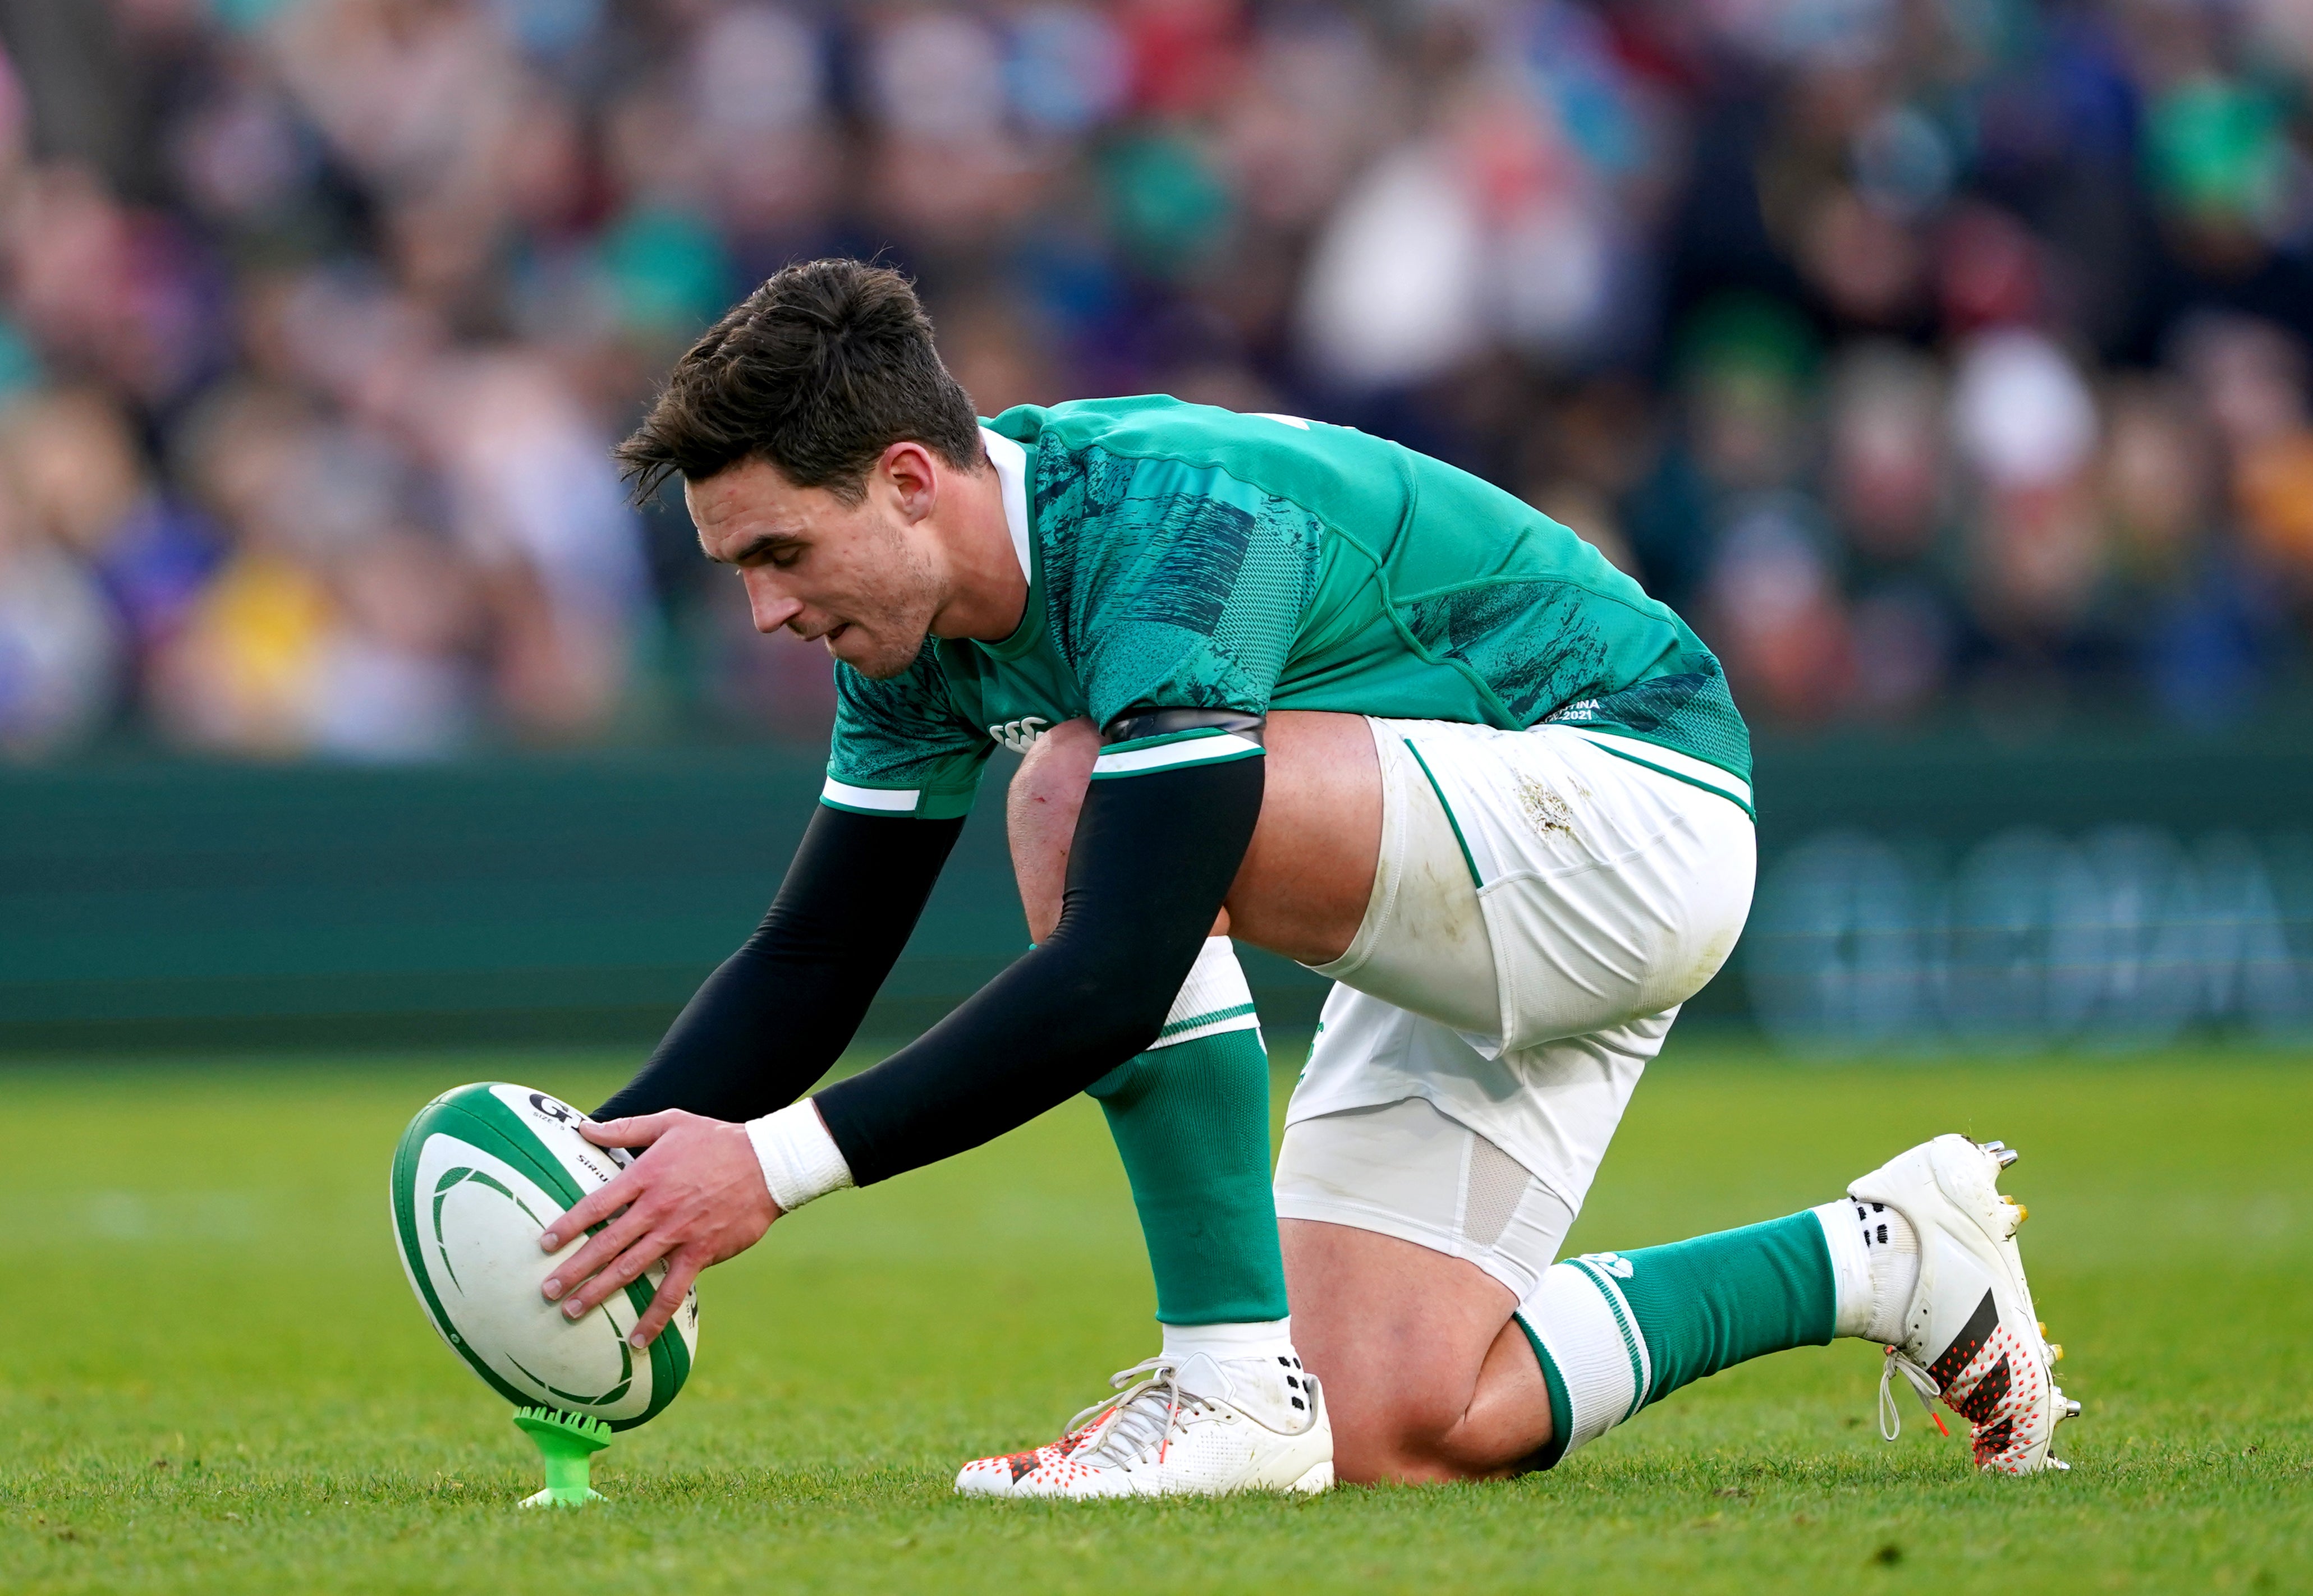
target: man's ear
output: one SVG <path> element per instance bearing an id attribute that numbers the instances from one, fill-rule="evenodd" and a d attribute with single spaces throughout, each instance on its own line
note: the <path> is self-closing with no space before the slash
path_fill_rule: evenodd
<path id="1" fill-rule="evenodd" d="M 937 465 L 926 446 L 917 442 L 902 440 L 888 446 L 877 462 L 877 474 L 889 485 L 901 513 L 910 520 L 919 520 L 929 513 L 937 503 L 940 481 Z"/>

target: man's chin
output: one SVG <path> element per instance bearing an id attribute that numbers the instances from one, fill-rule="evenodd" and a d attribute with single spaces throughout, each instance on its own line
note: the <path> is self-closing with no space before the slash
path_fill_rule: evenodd
<path id="1" fill-rule="evenodd" d="M 828 653 L 869 680 L 884 680 L 904 675 L 920 653 L 920 645 L 903 652 L 861 635 L 855 628 L 846 627 L 840 635 L 827 639 Z"/>

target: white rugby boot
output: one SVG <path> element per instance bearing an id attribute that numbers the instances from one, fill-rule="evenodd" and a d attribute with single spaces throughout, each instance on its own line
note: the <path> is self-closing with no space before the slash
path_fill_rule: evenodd
<path id="1" fill-rule="evenodd" d="M 1160 1355 L 1118 1373 L 1110 1381 L 1117 1394 L 1075 1417 L 1059 1445 L 1068 1448 L 1015 1479 L 1008 1495 L 1023 1497 L 1083 1499 L 1169 1495 L 1223 1495 L 1247 1491 L 1320 1492 L 1333 1484 L 1332 1432 L 1318 1382 L 1301 1369 L 1297 1358 L 1217 1360 L 1201 1354 L 1178 1362 Z"/>
<path id="2" fill-rule="evenodd" d="M 2014 1236 L 2027 1211 L 1996 1190 L 1996 1176 L 2018 1155 L 1997 1141 L 1981 1146 L 1964 1136 L 1950 1133 L 1911 1149 L 1849 1187 L 1851 1199 L 1893 1207 L 1913 1224 L 1919 1241 L 1919 1275 L 1903 1324 L 1901 1342 L 1888 1347 L 1879 1390 L 1882 1435 L 1892 1442 L 1901 1428 L 1891 1381 L 1901 1373 L 1926 1407 L 1934 1395 L 1971 1423 L 1974 1457 L 1979 1469 L 2020 1474 L 2069 1467 L 2048 1453 L 2054 1426 L 2080 1410 L 2054 1382 L 2054 1364 L 2062 1352 L 2047 1343 L 2035 1311 Z"/>

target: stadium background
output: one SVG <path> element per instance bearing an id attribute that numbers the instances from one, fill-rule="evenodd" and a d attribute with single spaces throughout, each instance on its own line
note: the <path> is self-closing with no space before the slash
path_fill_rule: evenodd
<path id="1" fill-rule="evenodd" d="M 1613 0 L 1514 4 L 775 4 L 693 0 L 0 0 L 0 1049 L 648 1038 L 761 911 L 809 807 L 831 699 L 820 651 L 750 634 L 737 586 L 697 558 L 678 503 L 627 510 L 605 453 L 690 332 L 782 261 L 827 252 L 884 257 L 919 276 L 952 365 L 981 408 L 1139 390 L 1354 423 L 1468 466 L 1564 519 L 1691 618 L 1725 660 L 1760 742 L 1763 892 L 1737 960 L 1694 1009 L 1802 1049 L 2146 1045 L 2197 1033 L 2289 1043 L 2313 1027 L 2313 680 L 2304 648 L 2313 609 L 2313 11 L 2289 0 Z M 982 812 L 870 1029 L 906 1034 L 1022 945 L 994 813 Z M 1272 1024 L 1306 1022 L 1318 987 L 1276 960 L 1254 970 Z"/>

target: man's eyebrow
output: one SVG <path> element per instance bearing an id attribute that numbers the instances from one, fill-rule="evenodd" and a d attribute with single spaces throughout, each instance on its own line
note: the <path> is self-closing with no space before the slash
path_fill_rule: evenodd
<path id="1" fill-rule="evenodd" d="M 779 548 L 800 542 L 800 535 L 786 532 L 768 532 L 759 535 L 719 562 L 736 566 L 747 566 Z"/>

